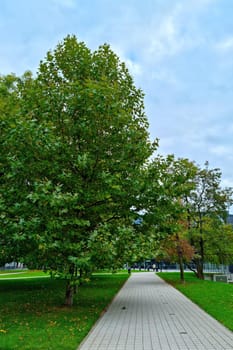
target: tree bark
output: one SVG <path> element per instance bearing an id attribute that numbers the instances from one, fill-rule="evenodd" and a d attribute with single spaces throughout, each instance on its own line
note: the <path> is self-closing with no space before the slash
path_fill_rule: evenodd
<path id="1" fill-rule="evenodd" d="M 183 284 L 185 282 L 184 273 L 184 267 L 183 260 L 182 256 L 179 256 L 179 260 L 180 274 L 180 280 Z"/>
<path id="2" fill-rule="evenodd" d="M 177 248 L 178 261 L 180 270 L 180 280 L 183 284 L 185 281 L 184 276 L 184 272 L 183 255 L 182 248 L 181 248 L 179 236 L 180 235 L 176 234 Z"/>
<path id="3" fill-rule="evenodd" d="M 197 269 L 197 277 L 201 279 L 204 279 L 204 270 L 203 272 L 204 268 L 204 241 L 201 235 L 199 243 L 200 247 L 200 259 L 198 260 Z M 200 232 L 202 236 L 202 225 L 201 227 L 201 231 Z"/>
<path id="4" fill-rule="evenodd" d="M 74 290 L 73 286 L 72 286 L 70 281 L 68 281 L 66 286 L 65 301 L 65 305 L 71 307 L 73 304 L 73 300 Z"/>
<path id="5" fill-rule="evenodd" d="M 204 279 L 203 264 L 203 263 L 202 259 L 199 259 L 196 264 L 197 270 L 196 274 L 199 279 Z"/>
<path id="6" fill-rule="evenodd" d="M 199 243 L 200 251 L 200 257 L 197 261 L 197 277 L 200 279 L 204 279 L 204 248 L 203 231 L 203 219 L 201 213 L 199 215 L 199 226 L 200 238 Z"/>

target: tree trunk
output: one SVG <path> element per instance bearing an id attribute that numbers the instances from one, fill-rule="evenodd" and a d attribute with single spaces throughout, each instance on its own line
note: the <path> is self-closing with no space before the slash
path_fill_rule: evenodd
<path id="1" fill-rule="evenodd" d="M 202 259 L 199 259 L 196 263 L 197 270 L 196 275 L 199 279 L 204 279 L 203 264 L 203 263 Z"/>
<path id="2" fill-rule="evenodd" d="M 179 260 L 180 274 L 180 280 L 183 284 L 185 282 L 184 275 L 184 267 L 183 260 L 182 256 L 179 256 Z"/>
<path id="3" fill-rule="evenodd" d="M 185 281 L 184 276 L 184 272 L 183 255 L 182 248 L 181 248 L 179 236 L 180 235 L 176 234 L 177 248 L 178 261 L 180 270 L 180 280 L 183 284 Z"/>
<path id="4" fill-rule="evenodd" d="M 204 270 L 203 272 L 204 268 L 204 242 L 202 237 L 201 235 L 199 243 L 200 247 L 200 259 L 198 259 L 197 266 L 197 277 L 200 279 L 204 279 Z M 202 225 L 201 228 L 200 232 L 202 235 Z"/>
<path id="5" fill-rule="evenodd" d="M 71 307 L 73 305 L 73 301 L 74 289 L 72 285 L 71 286 L 71 282 L 70 279 L 67 283 L 66 287 L 65 300 L 65 305 Z"/>

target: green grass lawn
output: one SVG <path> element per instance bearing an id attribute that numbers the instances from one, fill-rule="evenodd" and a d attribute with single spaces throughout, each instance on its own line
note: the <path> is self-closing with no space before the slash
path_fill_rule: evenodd
<path id="1" fill-rule="evenodd" d="M 39 277 L 34 275 L 42 272 L 25 272 L 30 277 L 37 277 L 28 279 L 18 279 L 19 274 L 11 275 L 12 279 L 4 278 L 0 277 L 0 350 L 65 350 L 75 350 L 82 340 L 116 293 L 128 277 L 128 273 L 114 274 L 102 274 L 93 276 L 91 282 L 80 287 L 74 301 L 74 306 L 70 308 L 63 306 L 65 288 L 64 281 L 47 278 Z"/>
<path id="2" fill-rule="evenodd" d="M 228 328 L 233 331 L 233 284 L 228 284 L 219 282 L 205 281 L 197 279 L 193 273 L 185 273 L 185 284 L 181 284 L 179 280 L 179 273 L 173 272 L 169 273 L 164 272 L 157 274 L 184 294 L 190 299 L 211 315 L 223 324 Z"/>
<path id="3" fill-rule="evenodd" d="M 13 279 L 24 278 L 29 278 L 46 277 L 50 277 L 50 274 L 42 271 L 35 270 L 31 271 L 27 270 L 12 270 L 8 271 L 7 270 L 3 271 L 0 271 L 0 280 L 3 279 L 10 279 L 15 278 Z"/>

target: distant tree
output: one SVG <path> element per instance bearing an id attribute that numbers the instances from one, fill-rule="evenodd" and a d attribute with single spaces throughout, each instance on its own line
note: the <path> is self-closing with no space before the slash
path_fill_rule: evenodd
<path id="1" fill-rule="evenodd" d="M 116 244 L 118 236 L 123 240 L 127 240 L 127 235 L 131 235 L 131 230 L 127 230 L 120 236 L 114 224 L 121 220 L 122 227 L 131 225 L 134 219 L 132 208 L 138 191 L 140 168 L 151 155 L 154 148 L 149 139 L 147 119 L 145 115 L 142 91 L 134 86 L 133 80 L 125 66 L 107 45 L 101 46 L 93 53 L 73 36 L 68 36 L 41 62 L 35 79 L 28 73 L 17 81 L 16 91 L 18 108 L 9 112 L 11 119 L 6 125 L 3 137 L 4 147 L 1 199 L 1 212 L 4 217 L 1 237 L 7 237 L 9 244 L 14 248 L 12 258 L 20 256 L 28 266 L 39 266 L 67 278 L 66 298 L 65 303 L 71 306 L 79 271 L 89 269 L 91 264 L 102 264 L 93 249 L 101 245 L 101 238 L 105 225 L 112 225 L 108 239 L 109 247 Z M 10 96 L 10 105 L 14 104 L 14 92 Z M 103 244 L 100 254 L 105 252 Z M 7 118 L 0 120 L 4 124 Z M 15 253 L 19 245 L 19 253 Z M 113 254 L 109 259 L 114 259 Z"/>
<path id="2" fill-rule="evenodd" d="M 186 231 L 182 232 L 181 230 L 181 233 L 177 232 L 175 234 L 171 235 L 161 242 L 160 250 L 160 254 L 162 251 L 164 258 L 164 260 L 172 262 L 176 262 L 179 264 L 180 272 L 180 279 L 183 283 L 185 279 L 184 274 L 184 263 L 190 263 L 194 256 L 195 252 L 194 247 L 192 247 L 185 236 L 186 236 Z"/>
<path id="3" fill-rule="evenodd" d="M 232 225 L 226 224 L 220 220 L 215 220 L 213 219 L 206 222 L 204 226 L 205 244 L 205 260 L 214 263 L 218 265 L 221 264 L 225 265 L 233 263 L 233 230 Z"/>
<path id="4" fill-rule="evenodd" d="M 197 168 L 195 164 L 187 159 L 180 158 L 176 159 L 174 155 L 163 156 L 159 155 L 145 167 L 143 175 L 144 181 L 137 203 L 137 211 L 141 210 L 143 213 L 143 225 L 138 227 L 149 227 L 153 226 L 154 230 L 161 233 L 161 237 L 166 234 L 173 231 L 172 225 L 176 225 L 181 216 L 186 210 L 183 205 L 182 198 L 189 195 L 191 190 L 195 187 L 194 181 Z"/>
<path id="5" fill-rule="evenodd" d="M 195 257 L 193 261 L 196 267 L 195 270 L 197 277 L 203 279 L 204 275 L 203 269 L 205 260 L 211 258 L 209 254 L 207 255 L 207 250 L 212 246 L 211 241 L 217 241 L 221 240 L 222 232 L 225 230 L 224 225 L 228 211 L 228 207 L 232 202 L 232 188 L 221 188 L 221 173 L 219 169 L 209 169 L 208 162 L 207 162 L 204 169 L 199 169 L 195 181 L 196 182 L 195 189 L 191 191 L 190 195 L 184 198 L 184 202 L 187 209 L 187 215 L 189 230 L 189 240 L 191 245 L 195 247 Z"/>
<path id="6" fill-rule="evenodd" d="M 181 279 L 184 280 L 183 265 L 183 261 L 185 257 L 184 251 L 187 250 L 188 255 L 194 251 L 192 262 L 189 266 L 196 274 L 200 278 L 204 278 L 203 270 L 204 262 L 207 258 L 221 261 L 225 255 L 225 262 L 230 250 L 226 250 L 227 244 L 220 244 L 220 241 L 225 242 L 228 238 L 230 247 L 231 236 L 230 229 L 226 227 L 224 223 L 226 218 L 228 208 L 232 201 L 232 189 L 228 188 L 222 189 L 220 185 L 221 179 L 221 173 L 219 169 L 209 169 L 207 162 L 204 169 L 186 159 L 176 159 L 172 154 L 165 157 L 159 155 L 144 168 L 144 185 L 137 199 L 137 210 L 142 213 L 142 222 L 137 229 L 142 231 L 151 237 L 153 230 L 156 243 L 155 247 L 158 251 L 150 252 L 151 258 L 158 254 L 166 257 L 168 252 L 163 251 L 165 241 L 169 245 L 173 244 L 180 265 Z M 224 241 L 221 237 L 224 231 L 226 233 Z M 159 241 L 162 241 L 162 251 L 159 247 Z M 170 249 L 171 256 L 174 256 L 174 250 L 172 254 Z"/>
<path id="7" fill-rule="evenodd" d="M 165 260 L 175 260 L 179 262 L 180 266 L 181 279 L 184 280 L 184 272 L 183 261 L 188 253 L 188 248 L 192 249 L 185 238 L 184 232 L 185 228 L 187 233 L 187 225 L 186 220 L 187 216 L 186 209 L 184 205 L 183 198 L 190 195 L 191 191 L 195 188 L 195 178 L 198 168 L 194 163 L 186 159 L 176 159 L 174 155 L 169 155 L 166 157 L 159 155 L 145 168 L 144 180 L 145 179 L 144 187 L 139 198 L 139 203 L 143 205 L 143 219 L 142 224 L 138 226 L 138 229 L 147 232 L 148 236 L 152 238 L 152 231 L 154 234 L 154 246 L 150 250 L 150 257 Z"/>

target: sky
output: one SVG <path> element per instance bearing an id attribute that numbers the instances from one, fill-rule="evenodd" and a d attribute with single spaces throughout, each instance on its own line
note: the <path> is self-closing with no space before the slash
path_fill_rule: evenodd
<path id="1" fill-rule="evenodd" d="M 171 154 L 194 161 L 202 168 L 207 160 L 210 168 L 220 168 L 222 172 L 222 186 L 233 186 L 233 0 L 0 0 L 0 75 L 11 73 L 22 75 L 27 69 L 36 73 L 40 60 L 45 58 L 47 51 L 52 50 L 69 34 L 74 34 L 92 50 L 96 50 L 101 44 L 108 43 L 112 49 L 128 67 L 136 86 L 145 92 L 145 109 L 150 125 L 149 130 L 151 139 L 159 138 L 158 154 Z"/>

